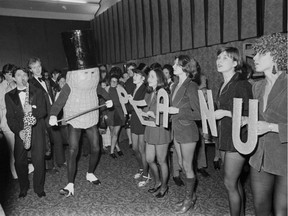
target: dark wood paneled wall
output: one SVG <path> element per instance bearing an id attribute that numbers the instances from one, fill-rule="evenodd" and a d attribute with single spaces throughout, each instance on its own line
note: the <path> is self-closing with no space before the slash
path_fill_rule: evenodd
<path id="1" fill-rule="evenodd" d="M 131 60 L 135 60 L 169 53 L 185 51 L 192 49 L 211 46 L 236 41 L 240 41 L 266 34 L 274 32 L 287 32 L 287 0 L 231 0 L 227 1 L 223 0 L 122 0 L 105 12 L 96 17 L 93 21 L 96 32 L 102 32 L 95 35 L 101 38 L 97 40 L 97 46 L 103 54 L 98 56 L 98 61 L 102 63 L 115 64 Z"/>
<path id="2" fill-rule="evenodd" d="M 74 21 L 58 20 L 46 19 L 24 18 L 0 16 L 0 24 L 1 28 L 0 41 L 0 68 L 2 68 L 4 64 L 10 63 L 25 67 L 28 59 L 28 58 L 36 56 L 40 58 L 44 67 L 49 71 L 55 69 L 53 68 L 63 69 L 67 68 L 67 63 L 62 43 L 61 32 L 79 29 L 90 29 L 92 22 L 86 21 Z M 103 39 L 98 36 L 102 35 L 95 32 L 95 36 L 98 40 L 98 44 Z M 95 24 L 95 28 L 99 28 L 99 20 Z M 105 59 L 101 59 L 102 62 Z"/>

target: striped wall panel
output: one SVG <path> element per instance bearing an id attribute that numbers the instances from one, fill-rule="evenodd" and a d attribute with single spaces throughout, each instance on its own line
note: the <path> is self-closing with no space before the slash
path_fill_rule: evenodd
<path id="1" fill-rule="evenodd" d="M 122 2 L 119 2 L 115 5 L 117 5 L 118 17 L 119 29 L 120 45 L 120 61 L 122 62 L 126 60 L 125 43 L 124 25 L 123 11 Z"/>
<path id="2" fill-rule="evenodd" d="M 150 4 L 150 0 L 143 0 L 144 14 L 144 29 L 145 35 L 144 33 L 145 47 L 145 57 L 153 56 L 152 55 L 152 36 L 151 25 L 152 19 L 151 21 L 151 16 L 150 11 L 151 13 Z"/>
<path id="3" fill-rule="evenodd" d="M 169 26 L 170 28 L 169 19 L 170 19 L 168 7 L 168 0 L 158 0 L 160 8 L 161 24 L 160 28 L 161 32 L 161 52 L 162 54 L 169 53 L 170 51 L 170 37 Z"/>
<path id="4" fill-rule="evenodd" d="M 144 29 L 143 12 L 143 1 L 141 0 L 137 0 L 135 1 L 136 5 L 137 23 L 137 35 L 138 41 L 137 39 L 138 54 L 138 58 L 142 58 L 145 57 L 145 52 L 144 35 Z"/>

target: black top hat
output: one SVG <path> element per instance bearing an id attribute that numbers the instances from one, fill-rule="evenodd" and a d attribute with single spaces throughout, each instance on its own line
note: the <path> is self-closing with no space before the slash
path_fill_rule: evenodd
<path id="1" fill-rule="evenodd" d="M 68 64 L 68 71 L 77 70 L 92 68 L 97 66 L 96 59 L 94 41 L 92 30 L 72 30 L 74 31 L 67 32 L 63 32 L 62 34 L 62 38 L 64 49 L 66 56 Z"/>

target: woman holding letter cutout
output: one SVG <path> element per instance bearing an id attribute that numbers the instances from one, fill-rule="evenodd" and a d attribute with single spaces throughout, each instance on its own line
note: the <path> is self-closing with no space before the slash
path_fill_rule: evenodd
<path id="1" fill-rule="evenodd" d="M 193 163 L 192 163 L 197 142 L 199 139 L 199 132 L 198 127 L 195 121 L 201 119 L 200 112 L 200 108 L 198 94 L 198 85 L 192 81 L 193 74 L 197 69 L 197 64 L 196 60 L 186 55 L 181 55 L 177 57 L 176 56 L 173 68 L 174 70 L 174 74 L 178 77 L 172 87 L 171 100 L 171 106 L 169 112 L 171 114 L 172 126 L 172 135 L 180 166 L 186 175 L 186 179 L 184 179 L 185 185 L 185 196 L 184 200 L 176 204 L 176 213 L 184 213 L 193 208 L 196 201 L 195 187 L 196 183 L 196 177 L 193 168 Z"/>
<path id="2" fill-rule="evenodd" d="M 257 72 L 264 72 L 265 79 L 256 82 L 253 86 L 253 97 L 259 101 L 258 111 L 259 119 L 257 126 L 258 140 L 258 144 L 254 153 L 251 157 L 249 162 L 251 166 L 250 175 L 251 173 L 251 183 L 253 195 L 255 210 L 256 215 L 262 216 L 275 215 L 287 216 L 287 57 L 287 34 L 275 33 L 273 34 L 264 36 L 257 40 L 253 47 L 256 52 L 254 58 L 255 68 Z"/>
<path id="3" fill-rule="evenodd" d="M 224 184 L 228 193 L 230 213 L 233 216 L 244 215 L 244 192 L 240 180 L 241 171 L 245 162 L 246 158 L 235 149 L 232 139 L 232 122 L 233 100 L 235 98 L 242 98 L 243 102 L 242 115 L 247 116 L 248 114 L 248 109 L 249 99 L 252 99 L 252 89 L 251 84 L 247 81 L 247 77 L 242 70 L 242 60 L 238 49 L 233 47 L 224 47 L 217 51 L 217 58 L 216 62 L 217 66 L 217 71 L 222 74 L 224 80 L 219 90 L 217 100 L 217 106 L 218 110 L 215 111 L 215 118 L 218 120 L 219 148 L 224 166 Z M 240 137 L 245 142 L 247 138 L 247 132 L 246 128 L 242 128 Z"/>
<path id="4" fill-rule="evenodd" d="M 168 190 L 168 184 L 167 186 L 168 178 L 168 166 L 167 159 L 168 147 L 171 140 L 170 137 L 170 132 L 168 128 L 164 128 L 163 123 L 163 114 L 160 114 L 160 125 L 156 125 L 156 127 L 146 126 L 145 130 L 144 137 L 146 144 L 146 159 L 152 172 L 154 179 L 154 186 L 147 191 L 153 193 L 156 198 L 163 198 L 167 194 Z M 145 96 L 145 100 L 148 106 L 144 108 L 142 115 L 148 117 L 150 121 L 155 121 L 157 106 L 157 94 L 160 89 L 163 89 L 169 92 L 169 88 L 167 82 L 161 69 L 157 68 L 149 72 L 148 78 L 149 92 Z M 160 168 L 159 171 L 156 161 L 156 157 Z M 161 177 L 158 175 L 160 170 Z"/>

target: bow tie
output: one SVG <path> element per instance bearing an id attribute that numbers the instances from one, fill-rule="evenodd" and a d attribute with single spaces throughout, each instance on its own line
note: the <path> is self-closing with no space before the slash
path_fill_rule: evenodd
<path id="1" fill-rule="evenodd" d="M 17 93 L 20 94 L 22 92 L 26 93 L 26 88 L 22 90 L 17 89 Z"/>
<path id="2" fill-rule="evenodd" d="M 43 79 L 39 77 L 38 78 L 38 79 L 41 83 L 43 80 Z"/>

